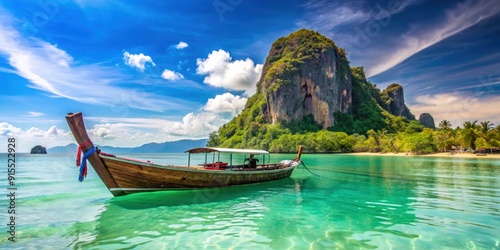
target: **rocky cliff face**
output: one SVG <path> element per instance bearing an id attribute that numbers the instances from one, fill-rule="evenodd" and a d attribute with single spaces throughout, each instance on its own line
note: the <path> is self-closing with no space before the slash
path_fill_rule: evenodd
<path id="1" fill-rule="evenodd" d="M 42 145 L 38 145 L 32 148 L 30 153 L 33 154 L 47 154 L 46 148 L 41 146 Z"/>
<path id="2" fill-rule="evenodd" d="M 280 39 L 273 44 L 265 63 L 263 72 L 258 85 L 258 92 L 264 95 L 266 104 L 262 106 L 261 112 L 265 120 L 273 124 L 282 120 L 288 121 L 301 120 L 305 117 L 312 115 L 315 122 L 322 124 L 324 129 L 334 124 L 334 112 L 351 113 L 351 94 L 352 88 L 350 68 L 344 50 L 336 47 L 332 40 L 323 36 L 316 32 L 308 30 L 300 30 Z"/>
<path id="3" fill-rule="evenodd" d="M 403 87 L 398 84 L 394 83 L 389 85 L 386 89 L 382 91 L 382 98 L 385 103 L 385 109 L 390 113 L 396 116 L 401 116 L 405 117 L 410 120 L 415 120 L 415 116 L 413 115 L 405 104 L 404 98 Z"/>
<path id="4" fill-rule="evenodd" d="M 422 113 L 419 117 L 419 123 L 428 128 L 436 129 L 435 124 L 433 117 L 428 113 Z"/>

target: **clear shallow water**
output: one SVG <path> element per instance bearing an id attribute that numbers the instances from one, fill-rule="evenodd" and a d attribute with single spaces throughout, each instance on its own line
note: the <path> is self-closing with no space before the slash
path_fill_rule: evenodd
<path id="1" fill-rule="evenodd" d="M 202 249 L 392 249 L 500 249 L 500 164 L 499 160 L 446 158 L 333 155 L 304 155 L 303 159 L 307 166 L 322 177 L 316 177 L 302 168 L 296 169 L 290 179 L 239 187 L 190 191 L 173 191 L 137 194 L 113 198 L 91 168 L 84 183 L 77 182 L 78 172 L 73 155 L 40 155 L 18 154 L 17 173 L 16 221 L 17 243 L 8 242 L 7 226 L 8 220 L 6 195 L 0 196 L 0 249 L 62 249 L 66 248 L 89 249 Z M 186 164 L 186 156 L 182 154 L 154 154 L 129 156 L 163 163 Z M 0 189 L 7 194 L 6 175 L 7 163 L 5 154 L 0 154 Z M 288 159 L 290 155 L 277 155 L 273 160 Z"/>

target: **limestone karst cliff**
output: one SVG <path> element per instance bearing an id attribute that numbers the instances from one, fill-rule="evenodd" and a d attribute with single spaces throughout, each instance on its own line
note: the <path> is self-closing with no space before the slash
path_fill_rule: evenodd
<path id="1" fill-rule="evenodd" d="M 389 112 L 395 116 L 402 116 L 410 120 L 415 120 L 415 116 L 411 113 L 405 103 L 404 96 L 403 87 L 398 84 L 394 83 L 389 85 L 386 89 L 382 91 L 382 98 L 385 103 L 385 109 Z"/>
<path id="2" fill-rule="evenodd" d="M 419 117 L 419 123 L 428 128 L 436 129 L 434 120 L 432 116 L 428 113 L 422 113 Z"/>
<path id="3" fill-rule="evenodd" d="M 335 112 L 349 113 L 351 109 L 351 96 L 352 86 L 349 66 L 344 51 L 336 46 L 332 40 L 321 35 L 314 31 L 302 29 L 274 42 L 269 52 L 258 86 L 258 92 L 263 93 L 266 103 L 262 109 L 264 119 L 273 124 L 284 120 L 289 122 L 293 120 L 300 120 L 311 114 L 315 122 L 322 125 L 325 129 L 333 125 Z"/>

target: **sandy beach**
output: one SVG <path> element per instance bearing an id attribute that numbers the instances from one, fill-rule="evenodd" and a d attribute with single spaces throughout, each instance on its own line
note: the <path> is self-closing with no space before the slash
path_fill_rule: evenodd
<path id="1" fill-rule="evenodd" d="M 479 156 L 475 154 L 469 153 L 458 153 L 451 155 L 453 154 L 447 153 L 436 153 L 432 154 L 418 155 L 418 156 L 427 157 L 438 157 L 459 158 L 475 158 L 496 159 L 500 159 L 500 154 L 487 154 L 483 156 Z M 356 155 L 363 156 L 361 155 L 372 156 L 417 156 L 417 155 L 408 154 L 404 153 L 375 153 L 365 152 L 361 152 L 359 153 L 352 153 L 352 155 Z"/>

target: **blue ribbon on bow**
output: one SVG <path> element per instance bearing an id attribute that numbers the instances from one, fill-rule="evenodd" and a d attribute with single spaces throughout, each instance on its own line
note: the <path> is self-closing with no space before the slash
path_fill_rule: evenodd
<path id="1" fill-rule="evenodd" d="M 79 181 L 82 182 L 86 176 L 87 174 L 87 158 L 95 152 L 95 148 L 93 145 L 83 156 L 83 158 L 80 167 Z"/>

